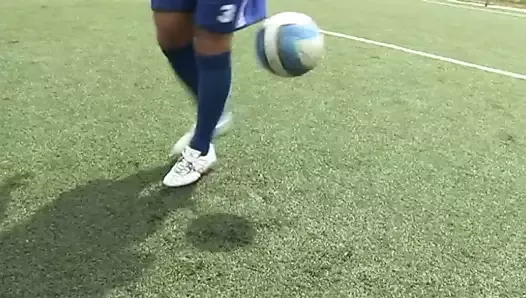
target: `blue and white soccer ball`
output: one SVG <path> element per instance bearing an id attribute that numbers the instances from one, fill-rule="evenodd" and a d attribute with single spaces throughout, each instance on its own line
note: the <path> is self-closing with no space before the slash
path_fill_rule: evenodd
<path id="1" fill-rule="evenodd" d="M 314 22 L 312 18 L 305 14 L 296 12 L 281 12 L 266 19 L 257 34 L 256 41 L 256 48 L 258 60 L 263 67 L 269 71 L 279 76 L 286 77 L 295 77 L 303 75 L 316 67 L 324 53 L 324 37 L 318 25 Z"/>

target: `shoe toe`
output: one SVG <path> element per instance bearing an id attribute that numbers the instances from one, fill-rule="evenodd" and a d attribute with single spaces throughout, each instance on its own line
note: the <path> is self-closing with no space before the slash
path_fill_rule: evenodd
<path id="1" fill-rule="evenodd" d="M 196 172 L 192 172 L 188 173 L 185 175 L 179 175 L 171 171 L 165 176 L 163 180 L 163 184 L 168 187 L 179 187 L 189 185 L 194 183 L 200 179 L 201 175 L 200 173 Z"/>

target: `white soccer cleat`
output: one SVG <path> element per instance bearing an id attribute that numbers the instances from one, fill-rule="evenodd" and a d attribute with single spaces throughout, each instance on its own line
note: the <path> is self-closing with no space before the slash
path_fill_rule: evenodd
<path id="1" fill-rule="evenodd" d="M 217 158 L 214 147 L 211 143 L 209 150 L 208 155 L 202 156 L 200 152 L 187 146 L 182 150 L 181 157 L 179 158 L 163 180 L 163 184 L 168 187 L 179 187 L 189 185 L 199 180 L 217 161 Z"/>
<path id="2" fill-rule="evenodd" d="M 170 154 L 171 157 L 180 155 L 184 148 L 188 147 L 194 135 L 195 131 L 195 124 L 191 130 L 184 134 L 172 147 Z M 232 112 L 228 111 L 222 115 L 217 124 L 214 133 L 214 137 L 219 137 L 227 133 L 231 126 L 232 120 Z"/>

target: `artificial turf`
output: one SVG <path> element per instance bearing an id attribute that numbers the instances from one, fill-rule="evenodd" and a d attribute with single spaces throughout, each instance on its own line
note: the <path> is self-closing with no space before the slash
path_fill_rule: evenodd
<path id="1" fill-rule="evenodd" d="M 184 90 L 177 85 L 155 43 L 148 4 L 143 1 L 101 1 L 30 0 L 0 2 L 0 245 L 0 298 L 95 297 L 521 297 L 526 296 L 526 209 L 525 104 L 526 82 L 347 40 L 327 37 L 327 53 L 320 67 L 304 77 L 290 80 L 274 77 L 258 67 L 253 50 L 254 28 L 240 34 L 236 41 L 234 100 L 236 123 L 232 133 L 218 141 L 219 168 L 196 186 L 180 190 L 164 190 L 158 183 L 169 167 L 168 148 L 192 124 L 194 108 Z M 511 71 L 525 72 L 526 19 L 438 6 L 417 1 L 286 0 L 270 2 L 271 12 L 291 10 L 308 13 L 325 29 L 377 40 Z"/>

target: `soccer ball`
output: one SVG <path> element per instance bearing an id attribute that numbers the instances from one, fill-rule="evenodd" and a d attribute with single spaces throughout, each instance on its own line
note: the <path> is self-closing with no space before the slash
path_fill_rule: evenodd
<path id="1" fill-rule="evenodd" d="M 262 26 L 257 33 L 256 40 L 256 47 L 257 57 L 261 65 L 270 72 L 279 76 L 286 77 L 294 77 L 301 76 L 314 69 L 324 54 L 324 40 L 323 35 L 320 29 L 313 19 L 306 14 L 294 12 L 283 12 L 272 16 L 265 20 Z"/>

